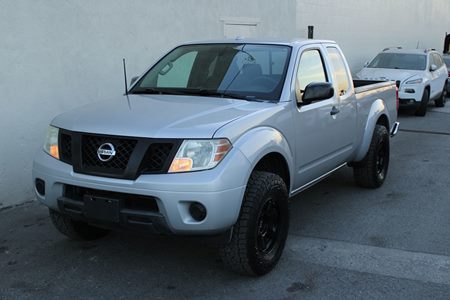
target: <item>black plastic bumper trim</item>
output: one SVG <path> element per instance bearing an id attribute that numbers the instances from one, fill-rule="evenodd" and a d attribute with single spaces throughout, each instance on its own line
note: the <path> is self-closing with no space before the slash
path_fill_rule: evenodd
<path id="1" fill-rule="evenodd" d="M 96 224 L 104 228 L 111 228 L 109 229 L 121 228 L 130 229 L 143 232 L 162 234 L 170 234 L 172 233 L 163 215 L 157 212 L 153 212 L 129 209 L 125 208 L 120 208 L 118 212 L 119 217 L 117 221 L 114 217 L 108 220 L 103 218 L 99 219 L 86 216 L 86 206 L 84 201 L 74 200 L 63 196 L 58 198 L 58 206 L 61 213 L 67 215 L 77 221 L 80 221 L 96 225 Z"/>

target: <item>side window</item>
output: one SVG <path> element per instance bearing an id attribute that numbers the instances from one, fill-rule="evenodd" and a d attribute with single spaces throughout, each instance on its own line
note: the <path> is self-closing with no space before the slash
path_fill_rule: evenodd
<path id="1" fill-rule="evenodd" d="M 437 66 L 438 67 L 439 67 L 438 62 L 434 53 L 432 53 L 429 55 L 430 59 L 429 68 L 430 66 L 430 69 L 433 64 Z"/>
<path id="2" fill-rule="evenodd" d="M 438 66 L 439 68 L 443 66 L 444 62 L 443 64 L 443 60 L 440 54 L 434 54 L 436 55 L 436 59 L 438 62 Z"/>
<path id="3" fill-rule="evenodd" d="M 327 49 L 331 65 L 333 69 L 333 75 L 335 83 L 335 87 L 337 90 L 340 96 L 344 95 L 351 87 L 344 60 L 341 54 L 337 48 L 333 47 L 328 47 Z"/>
<path id="4" fill-rule="evenodd" d="M 181 56 L 175 60 L 165 65 L 159 72 L 157 80 L 157 87 L 173 87 L 186 88 L 188 83 L 190 71 L 192 69 L 195 59 L 197 56 L 197 51 L 192 51 L 194 52 L 189 52 Z"/>
<path id="5" fill-rule="evenodd" d="M 296 87 L 295 87 L 297 99 L 300 103 L 305 89 L 307 85 L 313 82 L 327 82 L 327 79 L 323 62 L 322 57 L 319 50 L 308 50 L 302 53 L 299 64 L 296 79 Z"/>

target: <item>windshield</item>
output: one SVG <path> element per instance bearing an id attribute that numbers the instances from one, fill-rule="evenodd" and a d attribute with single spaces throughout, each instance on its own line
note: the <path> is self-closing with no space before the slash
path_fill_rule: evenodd
<path id="1" fill-rule="evenodd" d="M 426 59 L 427 61 L 426 55 L 416 54 L 392 53 L 380 53 L 374 58 L 368 66 L 368 68 L 381 68 L 394 69 L 417 70 L 426 70 Z"/>
<path id="2" fill-rule="evenodd" d="M 144 75 L 130 92 L 135 93 L 153 93 L 209 96 L 218 97 L 228 97 L 249 100 L 279 100 L 286 74 L 291 48 L 287 46 L 277 45 L 243 44 L 201 44 L 197 45 L 187 45 L 176 48 L 169 53 Z"/>

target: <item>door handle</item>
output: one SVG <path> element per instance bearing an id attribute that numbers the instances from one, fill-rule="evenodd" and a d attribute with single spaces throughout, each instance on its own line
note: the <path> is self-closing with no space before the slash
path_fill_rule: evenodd
<path id="1" fill-rule="evenodd" d="M 338 109 L 334 106 L 333 105 L 331 112 L 330 110 L 330 115 L 335 115 L 339 113 L 341 111 Z"/>

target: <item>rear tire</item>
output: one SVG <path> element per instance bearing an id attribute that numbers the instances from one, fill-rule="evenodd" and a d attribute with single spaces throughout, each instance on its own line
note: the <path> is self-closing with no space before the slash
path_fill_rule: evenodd
<path id="1" fill-rule="evenodd" d="M 51 220 L 56 229 L 60 232 L 65 235 L 70 239 L 75 240 L 95 240 L 104 237 L 111 231 L 106 229 L 101 228 L 90 225 L 84 222 L 75 221 L 69 217 L 62 214 L 56 211 L 50 209 L 49 211 Z"/>
<path id="2" fill-rule="evenodd" d="M 374 131 L 368 152 L 362 161 L 353 164 L 354 178 L 358 185 L 365 188 L 378 188 L 383 184 L 388 172 L 389 160 L 389 135 L 386 127 L 377 124 Z"/>
<path id="3" fill-rule="evenodd" d="M 422 117 L 426 115 L 428 103 L 430 98 L 429 91 L 428 89 L 425 89 L 420 103 L 419 106 L 415 112 L 415 115 L 418 116 L 422 116 Z"/>
<path id="4" fill-rule="evenodd" d="M 438 107 L 444 107 L 446 102 L 447 94 L 447 88 L 446 90 L 447 82 L 444 86 L 443 90 L 439 98 L 435 100 L 435 106 Z"/>
<path id="5" fill-rule="evenodd" d="M 286 186 L 283 180 L 278 175 L 271 173 L 259 171 L 254 171 L 248 183 L 238 220 L 234 226 L 231 241 L 220 249 L 220 254 L 226 267 L 232 271 L 245 275 L 261 276 L 271 271 L 277 263 L 283 251 L 288 232 L 289 225 L 288 194 Z"/>

